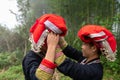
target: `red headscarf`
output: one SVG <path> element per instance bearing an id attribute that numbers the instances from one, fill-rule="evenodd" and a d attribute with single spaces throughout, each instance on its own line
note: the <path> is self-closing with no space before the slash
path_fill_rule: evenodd
<path id="1" fill-rule="evenodd" d="M 104 27 L 97 25 L 86 25 L 84 26 L 80 29 L 78 33 L 78 37 L 84 42 L 93 42 L 97 43 L 98 42 L 102 44 L 103 45 L 99 47 L 103 50 L 104 48 L 106 52 L 103 53 L 108 56 L 105 56 L 110 59 L 112 61 L 114 57 L 112 56 L 115 55 L 117 46 L 115 37 L 114 36 L 111 32 Z"/>
<path id="2" fill-rule="evenodd" d="M 44 14 L 44 15 L 37 19 L 35 23 L 31 26 L 30 31 L 31 35 L 30 40 L 32 43 L 32 50 L 34 50 L 36 52 L 40 52 L 40 49 L 44 43 L 46 38 L 49 31 L 51 31 L 57 34 L 60 34 L 60 36 L 65 36 L 67 32 L 67 28 L 64 18 L 61 17 L 61 16 L 54 14 Z"/>

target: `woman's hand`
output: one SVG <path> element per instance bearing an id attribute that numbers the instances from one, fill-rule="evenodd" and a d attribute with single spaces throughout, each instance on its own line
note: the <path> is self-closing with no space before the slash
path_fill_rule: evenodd
<path id="1" fill-rule="evenodd" d="M 59 41 L 59 35 L 52 32 L 50 32 L 47 37 L 47 44 L 48 46 L 45 58 L 46 59 L 54 63 L 55 57 L 55 51 Z"/>
<path id="2" fill-rule="evenodd" d="M 58 44 L 59 40 L 59 35 L 52 32 L 51 31 L 48 35 L 47 39 L 47 43 L 48 47 L 55 47 L 55 49 Z"/>
<path id="3" fill-rule="evenodd" d="M 65 37 L 60 37 L 59 43 L 58 43 L 63 50 L 67 45 L 68 45 L 64 38 Z"/>

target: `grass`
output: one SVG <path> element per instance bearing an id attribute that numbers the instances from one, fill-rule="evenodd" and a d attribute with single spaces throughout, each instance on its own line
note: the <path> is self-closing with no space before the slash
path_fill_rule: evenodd
<path id="1" fill-rule="evenodd" d="M 107 70 L 104 71 L 104 73 L 103 80 L 120 80 L 120 74 L 113 72 L 112 71 L 107 69 Z"/>
<path id="2" fill-rule="evenodd" d="M 6 70 L 2 69 L 0 73 L 0 80 L 24 80 L 24 75 L 23 77 L 22 69 L 21 65 L 17 65 L 19 66 L 13 66 L 9 68 Z"/>
<path id="3" fill-rule="evenodd" d="M 0 80 L 24 80 L 24 76 L 22 70 L 22 66 L 20 65 L 16 66 L 9 67 L 8 69 L 1 69 L 0 72 Z M 114 73 L 110 70 L 109 69 L 105 69 L 104 72 L 103 80 L 120 80 L 120 74 Z M 58 80 L 73 80 L 68 77 L 63 75 L 63 74 L 59 74 L 61 75 L 61 79 Z"/>

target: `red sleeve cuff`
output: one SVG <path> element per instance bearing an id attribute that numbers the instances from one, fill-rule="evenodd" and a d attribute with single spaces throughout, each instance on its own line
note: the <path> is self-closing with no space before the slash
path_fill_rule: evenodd
<path id="1" fill-rule="evenodd" d="M 49 68 L 53 69 L 57 67 L 57 65 L 53 63 L 46 59 L 43 59 L 41 63 L 42 64 Z"/>

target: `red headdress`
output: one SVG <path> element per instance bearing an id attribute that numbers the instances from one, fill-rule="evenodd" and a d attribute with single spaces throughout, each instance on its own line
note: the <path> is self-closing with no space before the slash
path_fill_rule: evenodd
<path id="1" fill-rule="evenodd" d="M 86 25 L 84 26 L 79 30 L 78 35 L 80 39 L 84 42 L 92 42 L 99 43 L 99 46 L 101 51 L 105 56 L 106 54 L 106 58 L 111 61 L 114 61 L 115 59 L 116 50 L 117 46 L 115 38 L 111 32 L 105 28 L 101 26 L 97 25 Z"/>
<path id="2" fill-rule="evenodd" d="M 29 39 L 31 41 L 32 45 L 32 50 L 36 52 L 40 52 L 40 49 L 43 45 L 47 36 L 49 31 L 51 31 L 57 34 L 60 34 L 60 36 L 65 36 L 67 32 L 67 29 L 66 24 L 64 18 L 61 17 L 61 16 L 53 14 L 44 14 L 44 15 L 37 19 L 35 23 L 31 26 L 30 31 L 31 35 Z"/>

